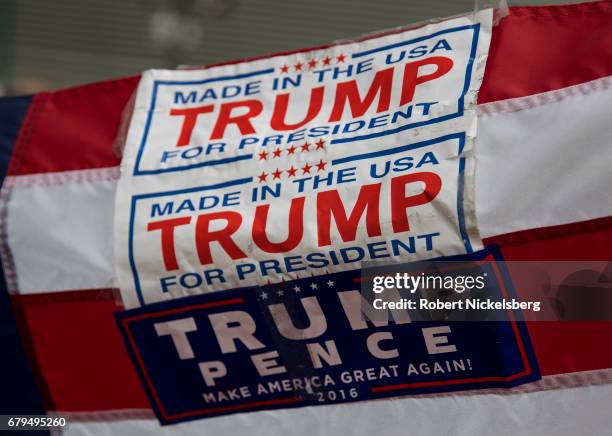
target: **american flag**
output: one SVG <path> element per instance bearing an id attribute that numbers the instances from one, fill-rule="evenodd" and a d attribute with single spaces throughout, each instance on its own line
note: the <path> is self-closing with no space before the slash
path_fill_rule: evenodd
<path id="1" fill-rule="evenodd" d="M 23 97 L 0 99 L 0 250 L 3 278 L 0 282 L 0 409 L 3 414 L 67 414 L 71 423 L 66 434 L 136 435 L 145 433 L 208 434 L 308 434 L 335 431 L 354 434 L 537 434 L 609 434 L 612 423 L 609 407 L 612 391 L 612 322 L 527 322 L 527 327 L 543 379 L 501 393 L 480 391 L 347 404 L 258 412 L 183 423 L 167 428 L 160 427 L 122 341 L 113 314 L 123 309 L 114 286 L 113 243 L 114 198 L 120 160 L 113 146 L 124 110 L 140 79 L 131 77 Z M 478 226 L 485 245 L 498 244 L 506 260 L 612 261 L 612 63 L 612 1 L 600 1 L 566 6 L 516 7 L 494 28 L 484 79 L 478 97 L 478 135 L 476 141 L 476 209 Z M 280 177 L 280 173 L 262 173 L 260 177 Z M 304 68 L 308 65 L 290 65 L 287 69 Z"/>

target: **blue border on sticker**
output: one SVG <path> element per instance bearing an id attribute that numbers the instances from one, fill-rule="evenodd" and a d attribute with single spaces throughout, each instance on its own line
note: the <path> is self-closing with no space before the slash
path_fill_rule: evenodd
<path id="1" fill-rule="evenodd" d="M 224 164 L 253 158 L 251 154 L 245 155 L 211 161 L 203 162 L 202 163 L 157 170 L 141 170 L 140 163 L 145 150 L 146 144 L 156 105 L 157 97 L 157 93 L 160 86 L 167 85 L 173 85 L 190 86 L 223 81 L 241 79 L 271 74 L 275 71 L 273 67 L 268 69 L 262 70 L 237 75 L 223 76 L 196 81 L 166 81 L 158 80 L 154 81 L 152 95 L 146 121 L 145 128 L 138 150 L 133 173 L 134 176 L 150 175 L 186 170 L 200 167 Z"/>
<path id="2" fill-rule="evenodd" d="M 351 59 L 359 58 L 370 54 L 416 43 L 445 34 L 469 30 L 473 30 L 472 42 L 464 80 L 464 85 L 461 96 L 458 100 L 456 112 L 439 117 L 424 121 L 412 123 L 382 132 L 343 138 L 332 139 L 330 144 L 337 144 L 369 139 L 394 134 L 406 130 L 442 122 L 463 116 L 464 112 L 464 97 L 470 87 L 473 64 L 477 51 L 480 23 L 470 25 L 460 26 L 439 31 L 432 34 L 352 54 Z M 221 159 L 163 169 L 147 170 L 140 167 L 141 162 L 146 146 L 147 139 L 155 110 L 159 86 L 170 85 L 190 86 L 214 82 L 245 78 L 275 73 L 273 68 L 253 72 L 231 76 L 224 76 L 197 81 L 166 81 L 156 80 L 153 84 L 153 90 L 144 131 L 139 147 L 133 171 L 134 176 L 152 175 L 186 170 L 252 159 L 252 154 L 248 154 Z"/>
<path id="3" fill-rule="evenodd" d="M 465 131 L 446 135 L 429 140 L 368 153 L 360 154 L 332 160 L 332 166 L 349 162 L 394 154 L 445 142 L 451 140 L 457 140 L 459 157 L 457 203 L 458 225 L 461 236 L 468 254 L 473 253 L 473 249 L 467 232 L 463 206 L 465 183 L 464 173 L 465 169 L 465 157 L 460 157 L 465 145 L 466 137 Z M 134 287 L 140 305 L 145 306 L 145 302 L 134 257 L 134 248 L 133 244 L 135 213 L 137 204 L 139 200 L 200 192 L 247 184 L 253 181 L 253 177 L 248 177 L 217 184 L 197 187 L 186 189 L 136 195 L 132 197 L 130 211 L 128 241 L 128 256 L 134 282 Z"/>

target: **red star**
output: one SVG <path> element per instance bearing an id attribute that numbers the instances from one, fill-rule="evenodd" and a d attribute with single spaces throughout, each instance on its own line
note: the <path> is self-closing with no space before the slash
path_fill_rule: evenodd
<path id="1" fill-rule="evenodd" d="M 308 152 L 309 150 L 310 144 L 307 142 L 305 142 L 301 147 L 301 151 L 304 152 Z"/>
<path id="2" fill-rule="evenodd" d="M 281 172 L 278 168 L 271 174 L 273 175 L 273 179 L 280 179 L 282 174 L 282 170 Z"/>
<path id="3" fill-rule="evenodd" d="M 297 169 L 296 169 L 292 166 L 285 172 L 287 172 L 289 177 L 294 177 L 296 174 Z"/>
<path id="4" fill-rule="evenodd" d="M 341 54 L 336 57 L 337 62 L 339 63 L 343 63 L 345 59 L 345 55 L 341 53 Z"/>
<path id="5" fill-rule="evenodd" d="M 291 146 L 286 149 L 287 153 L 287 155 L 290 155 L 295 153 L 296 147 L 292 145 L 293 146 Z"/>
<path id="6" fill-rule="evenodd" d="M 259 160 L 267 160 L 268 153 L 264 150 L 262 150 L 259 154 Z"/>
<path id="7" fill-rule="evenodd" d="M 268 174 L 264 172 L 262 172 L 258 177 L 260 183 L 265 182 L 267 179 Z"/>
<path id="8" fill-rule="evenodd" d="M 316 150 L 323 149 L 324 149 L 324 147 L 325 141 L 324 141 L 321 139 L 320 139 L 315 143 L 316 145 Z"/>
<path id="9" fill-rule="evenodd" d="M 326 56 L 322 61 L 323 65 L 329 66 L 331 61 L 331 58 L 328 56 Z"/>
<path id="10" fill-rule="evenodd" d="M 294 65 L 295 72 L 296 71 L 301 71 L 302 69 L 302 65 L 304 65 L 300 62 L 299 62 Z"/>
<path id="11" fill-rule="evenodd" d="M 302 168 L 302 174 L 310 174 L 310 170 L 312 167 L 308 163 L 303 167 Z"/>
<path id="12" fill-rule="evenodd" d="M 280 72 L 283 73 L 288 73 L 289 69 L 290 68 L 286 65 L 284 65 L 280 67 Z"/>
<path id="13" fill-rule="evenodd" d="M 317 171 L 321 171 L 325 169 L 326 163 L 321 159 L 317 165 L 316 163 Z"/>
<path id="14" fill-rule="evenodd" d="M 276 158 L 280 158 L 281 156 L 281 150 L 282 149 L 278 148 L 273 151 L 273 157 Z"/>
<path id="15" fill-rule="evenodd" d="M 317 66 L 317 61 L 314 59 L 312 59 L 308 61 L 308 67 L 311 69 L 315 68 L 316 64 Z"/>

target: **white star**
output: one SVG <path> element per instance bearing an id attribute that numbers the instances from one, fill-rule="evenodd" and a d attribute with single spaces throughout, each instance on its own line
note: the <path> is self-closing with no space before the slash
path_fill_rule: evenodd
<path id="1" fill-rule="evenodd" d="M 278 296 L 282 296 L 284 295 L 284 291 L 282 290 L 278 290 L 277 293 Z"/>
<path id="2" fill-rule="evenodd" d="M 261 292 L 260 297 L 263 300 L 267 299 L 268 297 L 267 293 L 265 292 Z"/>
<path id="3" fill-rule="evenodd" d="M 295 293 L 299 293 L 301 292 L 301 288 L 300 287 L 296 285 L 293 289 Z"/>
<path id="4" fill-rule="evenodd" d="M 330 280 L 327 281 L 327 285 L 328 287 L 332 287 L 334 286 L 334 282 Z"/>
<path id="5" fill-rule="evenodd" d="M 318 288 L 317 284 L 313 282 L 314 283 L 312 283 L 309 285 L 312 290 L 314 290 Z"/>

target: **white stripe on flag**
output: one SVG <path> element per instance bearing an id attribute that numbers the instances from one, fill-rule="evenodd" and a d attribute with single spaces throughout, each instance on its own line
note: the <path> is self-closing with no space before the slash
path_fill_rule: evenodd
<path id="1" fill-rule="evenodd" d="M 64 436 L 112 436 L 117 435 L 128 436 L 145 434 L 197 436 L 218 435 L 286 436 L 335 435 L 367 436 L 375 434 L 388 436 L 423 435 L 495 435 L 500 436 L 531 435 L 589 435 L 602 434 L 601 429 L 612 428 L 612 416 L 609 412 L 609 400 L 612 396 L 612 384 L 503 395 L 440 396 L 416 398 L 412 397 L 334 405 L 245 413 L 194 421 L 162 427 L 153 419 L 94 422 L 71 422 Z"/>
<path id="2" fill-rule="evenodd" d="M 480 116 L 476 144 L 476 209 L 479 230 L 482 238 L 528 229 L 545 227 L 593 219 L 612 215 L 612 171 L 610 167 L 612 154 L 612 87 L 602 86 L 610 82 L 608 78 L 588 83 L 600 82 L 599 90 L 587 93 L 562 93 L 552 90 L 548 98 L 541 94 L 512 100 L 518 110 Z"/>
<path id="3" fill-rule="evenodd" d="M 8 181 L 13 184 L 9 198 L 6 231 L 14 265 L 5 265 L 5 269 L 18 281 L 8 288 L 10 292 L 37 293 L 113 287 L 113 216 L 116 181 L 111 178 L 63 183 L 51 183 L 36 176 L 20 176 L 20 181 Z"/>

